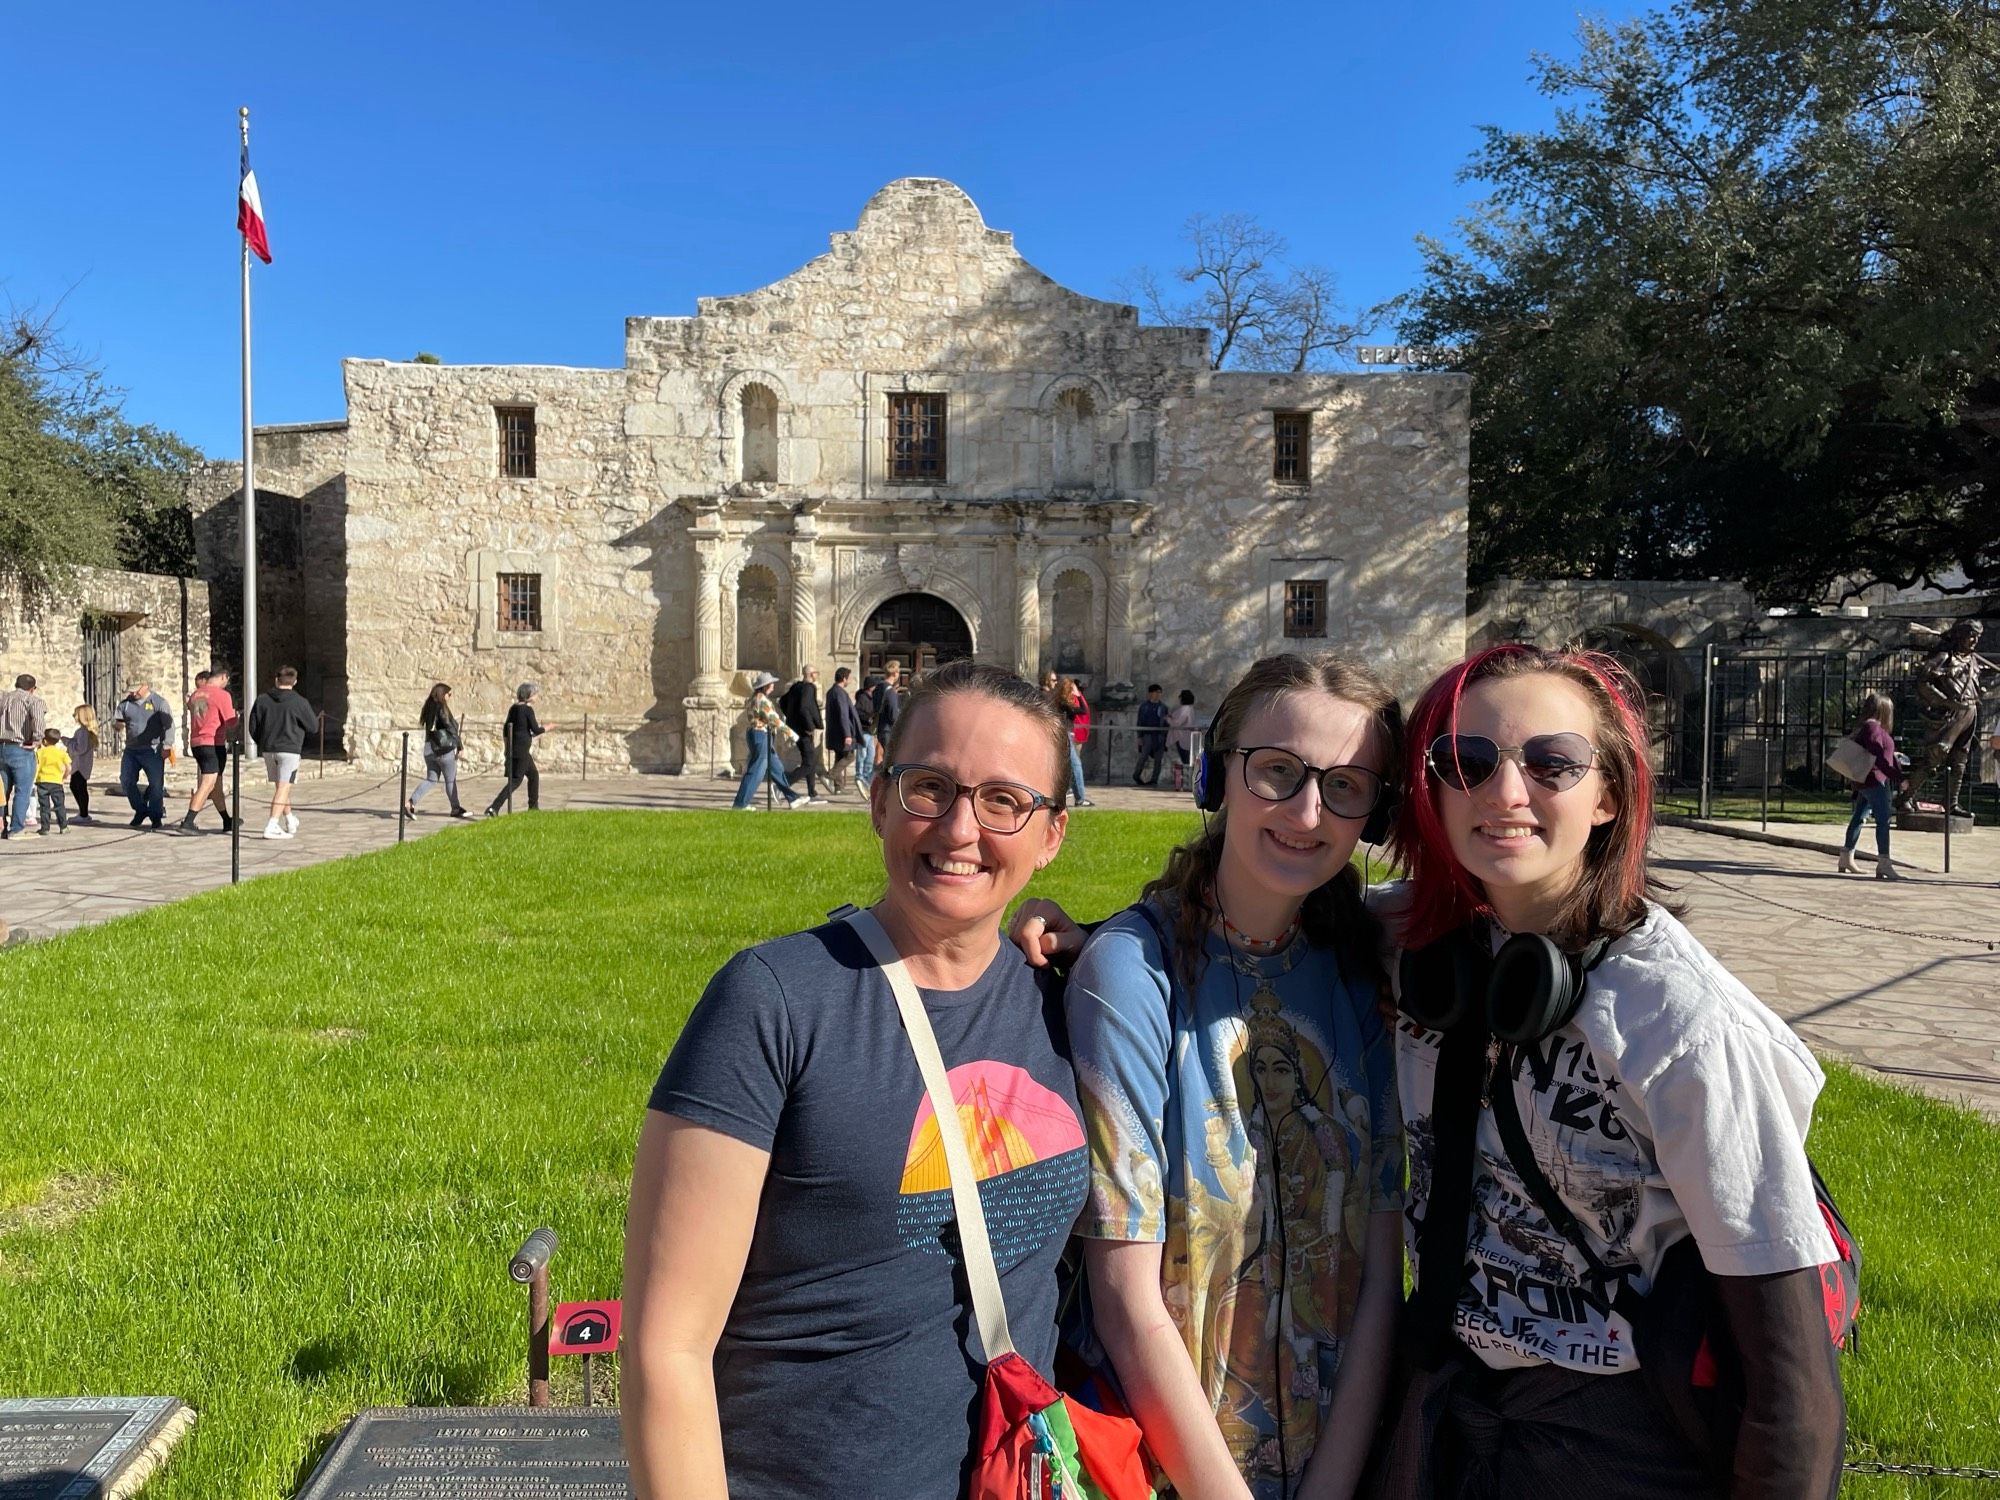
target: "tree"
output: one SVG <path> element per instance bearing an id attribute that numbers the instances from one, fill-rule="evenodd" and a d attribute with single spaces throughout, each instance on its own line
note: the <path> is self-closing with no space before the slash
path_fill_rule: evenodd
<path id="1" fill-rule="evenodd" d="M 161 428 L 131 425 L 122 417 L 119 393 L 107 386 L 99 372 L 61 340 L 50 316 L 14 309 L 0 323 L 0 572 L 43 587 L 77 566 L 103 566 L 192 575 L 195 558 L 186 486 L 199 452 Z"/>
<path id="2" fill-rule="evenodd" d="M 1346 354 L 1367 326 L 1339 302 L 1336 276 L 1322 265 L 1290 265 L 1286 241 L 1248 215 L 1229 214 L 1213 217 L 1198 214 L 1188 219 L 1185 232 L 1193 260 L 1163 276 L 1152 268 L 1142 268 L 1121 288 L 1154 322 L 1169 326 L 1197 326 L 1211 329 L 1210 367 L 1291 371 L 1324 368 Z"/>
<path id="3" fill-rule="evenodd" d="M 1561 102 L 1554 126 L 1538 133 L 1489 129 L 1467 172 L 1493 189 L 1454 248 L 1426 239 L 1423 282 L 1404 307 L 1404 338 L 1458 349 L 1458 366 L 1473 373 L 1473 569 L 1476 580 L 1504 573 L 1609 577 L 1743 577 L 1767 603 L 1814 603 L 1835 583 L 2000 587 L 2000 177 L 1990 165 L 2000 130 L 2000 9 L 1970 0 L 1690 0 L 1673 11 L 1615 27 L 1586 23 L 1574 62 L 1539 61 L 1541 89 Z"/>

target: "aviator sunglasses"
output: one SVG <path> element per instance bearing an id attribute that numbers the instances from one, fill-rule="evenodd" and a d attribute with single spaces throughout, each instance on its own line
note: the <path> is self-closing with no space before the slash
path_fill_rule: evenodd
<path id="1" fill-rule="evenodd" d="M 1501 747 L 1484 735 L 1441 735 L 1430 745 L 1426 760 L 1431 773 L 1446 785 L 1461 791 L 1470 791 L 1489 781 L 1505 758 L 1516 761 L 1525 777 L 1548 791 L 1560 792 L 1578 783 L 1593 767 L 1596 749 L 1585 737 L 1571 731 L 1531 737 L 1519 746 Z"/>

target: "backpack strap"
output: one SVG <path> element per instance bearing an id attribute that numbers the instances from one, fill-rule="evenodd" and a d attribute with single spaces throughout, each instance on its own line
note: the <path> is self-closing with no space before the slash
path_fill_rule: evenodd
<path id="1" fill-rule="evenodd" d="M 1015 1351 L 972 1163 L 942 1057 L 921 999 L 892 940 L 871 911 L 854 910 L 843 917 L 864 942 L 890 985 L 937 1120 L 947 1163 L 954 1209 L 975 1320 L 988 1363 Z"/>
<path id="2" fill-rule="evenodd" d="M 1617 1286 L 1611 1302 L 1612 1310 L 1632 1323 L 1639 1295 L 1633 1291 L 1626 1276 L 1608 1268 L 1592 1248 L 1579 1222 L 1544 1174 L 1522 1124 L 1514 1085 L 1518 1067 L 1518 1052 L 1511 1045 L 1506 1047 L 1496 1067 L 1491 1093 L 1492 1109 L 1506 1154 L 1527 1191 L 1555 1229 L 1583 1257 L 1600 1288 Z"/>
<path id="3" fill-rule="evenodd" d="M 1422 1367 L 1436 1367 L 1453 1341 L 1453 1320 L 1465 1277 L 1472 1204 L 1477 1120 L 1480 1106 L 1481 1072 L 1488 1040 L 1482 1026 L 1466 1025 L 1443 1032 L 1433 1084 L 1431 1190 L 1417 1238 L 1416 1288 L 1406 1308 L 1404 1325 L 1411 1358 Z"/>

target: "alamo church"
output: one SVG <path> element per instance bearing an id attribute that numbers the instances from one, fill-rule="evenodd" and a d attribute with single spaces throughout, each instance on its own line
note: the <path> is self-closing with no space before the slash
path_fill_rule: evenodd
<path id="1" fill-rule="evenodd" d="M 1211 372 L 1206 329 L 1141 326 L 1134 308 L 1071 293 L 1034 269 L 953 183 L 914 177 L 884 187 L 824 255 L 760 291 L 700 300 L 694 317 L 630 317 L 619 369 L 345 361 L 346 420 L 258 430 L 260 673 L 291 660 L 357 760 L 385 763 L 434 679 L 451 682 L 462 715 L 496 722 L 520 680 L 542 684 L 545 718 L 570 726 L 591 715 L 591 761 L 708 775 L 727 768 L 744 669 L 875 668 L 892 655 L 915 667 L 959 656 L 1072 674 L 1113 718 L 1148 681 L 1195 689 L 1203 716 L 1244 664 L 1275 649 L 1347 649 L 1375 664 L 1405 694 L 1461 654 L 1465 639 L 1468 421 L 1466 378 L 1454 375 Z M 197 490 L 197 531 L 222 660 L 237 650 L 239 471 L 217 464 Z M 551 735 L 546 762 L 576 758 L 576 737 Z"/>

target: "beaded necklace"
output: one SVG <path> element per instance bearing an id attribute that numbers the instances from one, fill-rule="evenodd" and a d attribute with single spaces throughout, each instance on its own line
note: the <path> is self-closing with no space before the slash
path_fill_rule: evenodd
<path id="1" fill-rule="evenodd" d="M 1280 935 L 1272 939 L 1259 939 L 1247 935 L 1224 915 L 1221 918 L 1226 941 L 1243 952 L 1255 956 L 1266 956 L 1283 951 L 1298 937 L 1302 928 L 1302 913 L 1295 916 Z"/>

